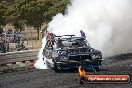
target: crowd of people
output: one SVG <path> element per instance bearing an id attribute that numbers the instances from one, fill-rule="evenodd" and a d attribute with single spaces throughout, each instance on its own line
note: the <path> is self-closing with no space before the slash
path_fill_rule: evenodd
<path id="1" fill-rule="evenodd" d="M 24 41 L 21 36 L 20 32 L 14 31 L 16 30 L 8 29 L 7 31 L 3 31 L 2 27 L 0 30 L 0 53 L 4 53 L 9 52 L 9 43 L 16 43 L 17 44 L 16 49 L 19 50 L 25 49 L 24 42 Z"/>

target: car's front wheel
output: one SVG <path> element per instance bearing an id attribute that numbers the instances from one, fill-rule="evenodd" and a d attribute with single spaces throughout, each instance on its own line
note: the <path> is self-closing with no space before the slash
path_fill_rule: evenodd
<path id="1" fill-rule="evenodd" d="M 60 70 L 57 64 L 57 63 L 54 62 L 54 71 L 56 72 L 60 72 Z"/>

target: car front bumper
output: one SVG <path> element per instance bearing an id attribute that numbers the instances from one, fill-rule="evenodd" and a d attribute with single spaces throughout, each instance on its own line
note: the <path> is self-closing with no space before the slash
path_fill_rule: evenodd
<path id="1" fill-rule="evenodd" d="M 92 68 L 95 67 L 99 67 L 100 65 L 96 63 L 92 62 L 86 62 L 80 63 L 82 62 L 78 63 L 80 62 L 56 62 L 57 67 L 60 69 L 76 69 L 81 65 L 86 69 Z"/>

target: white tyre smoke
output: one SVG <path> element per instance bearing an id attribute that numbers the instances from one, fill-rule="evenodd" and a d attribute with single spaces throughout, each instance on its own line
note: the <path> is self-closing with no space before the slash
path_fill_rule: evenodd
<path id="1" fill-rule="evenodd" d="M 132 45 L 131 47 L 132 39 L 131 37 L 132 33 L 132 9 L 131 11 L 132 5 L 132 0 L 72 0 L 72 2 L 71 6 L 68 7 L 67 14 L 65 14 L 67 15 L 57 14 L 49 24 L 48 30 L 54 33 L 59 35 L 68 34 L 76 34 L 77 36 L 79 35 L 79 31 L 82 30 L 86 33 L 87 38 L 92 47 L 100 50 L 103 52 L 103 56 L 108 56 L 125 53 L 132 52 Z"/>
<path id="2" fill-rule="evenodd" d="M 86 33 L 87 38 L 92 47 L 98 49 L 102 51 L 103 55 L 104 56 L 108 56 L 125 53 L 129 53 L 132 52 L 132 37 L 131 39 L 132 31 L 132 9 L 131 11 L 132 5 L 132 0 L 71 0 L 71 6 L 68 6 L 67 13 L 64 15 L 60 14 L 60 13 L 56 15 L 53 19 L 49 24 L 48 29 L 48 31 L 55 33 L 57 35 L 70 34 L 74 34 L 78 36 L 80 36 L 79 31 L 82 30 Z M 43 43 L 41 51 L 44 47 L 45 43 Z M 41 56 L 40 54 L 39 59 L 42 59 L 42 55 Z"/>
<path id="3" fill-rule="evenodd" d="M 43 56 L 43 50 L 46 44 L 46 37 L 44 37 L 42 41 L 42 48 L 40 50 L 38 54 L 38 59 L 34 65 L 37 69 L 48 69 L 47 60 L 48 59 Z"/>

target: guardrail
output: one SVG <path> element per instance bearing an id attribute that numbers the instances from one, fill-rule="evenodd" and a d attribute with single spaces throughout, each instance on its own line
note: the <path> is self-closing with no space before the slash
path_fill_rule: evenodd
<path id="1" fill-rule="evenodd" d="M 36 44 L 40 44 L 39 43 L 37 39 L 37 33 L 35 32 L 29 32 L 25 33 L 26 32 L 22 33 L 15 34 L 11 33 L 13 34 L 8 34 L 6 33 L 0 34 L 0 52 L 2 53 L 11 52 L 23 50 L 37 49 L 36 46 L 37 48 Z"/>
<path id="2" fill-rule="evenodd" d="M 30 51 L 25 51 L 13 52 L 4 54 L 0 54 L 0 71 L 8 70 L 12 69 L 10 70 L 26 67 L 33 67 L 33 66 L 37 59 L 38 50 L 34 50 Z"/>
<path id="3" fill-rule="evenodd" d="M 14 62 L 21 61 L 29 60 L 33 60 L 37 59 L 38 50 L 33 50 L 35 51 L 31 50 L 33 51 L 23 51 L 8 53 L 4 54 L 0 54 L 0 65 L 2 64 L 6 64 L 16 61 Z"/>

